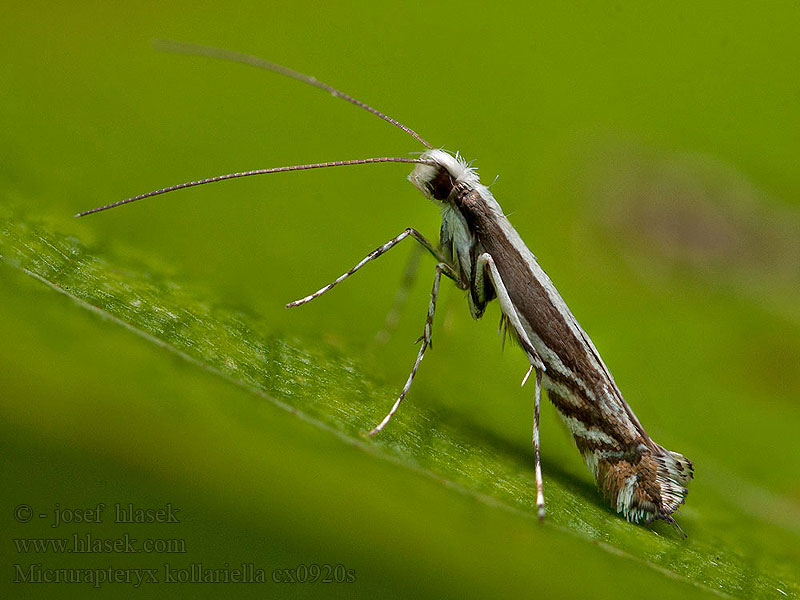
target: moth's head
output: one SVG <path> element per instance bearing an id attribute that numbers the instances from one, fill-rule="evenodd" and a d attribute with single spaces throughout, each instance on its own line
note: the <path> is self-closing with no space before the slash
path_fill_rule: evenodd
<path id="1" fill-rule="evenodd" d="M 470 168 L 464 160 L 458 155 L 454 156 L 441 149 L 432 149 L 423 153 L 419 158 L 429 161 L 429 164 L 418 163 L 408 177 L 409 181 L 427 197 L 441 204 L 446 204 L 455 185 L 460 182 L 465 181 L 474 184 L 478 184 L 479 180 L 474 170 Z"/>

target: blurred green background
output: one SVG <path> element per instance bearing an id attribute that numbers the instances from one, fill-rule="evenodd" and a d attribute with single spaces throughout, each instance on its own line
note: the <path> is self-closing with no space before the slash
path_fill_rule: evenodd
<path id="1" fill-rule="evenodd" d="M 450 3 L 226 3 L 29 3 L 4 6 L 0 102 L 0 423 L 3 553 L 0 588 L 15 597 L 86 596 L 91 584 L 14 583 L 18 568 L 157 568 L 160 584 L 105 583 L 97 593 L 118 597 L 177 596 L 543 597 L 608 598 L 657 592 L 664 597 L 797 597 L 800 592 L 800 453 L 797 448 L 800 338 L 800 78 L 800 10 L 795 3 L 673 3 L 668 6 Z M 427 306 L 432 264 L 425 263 L 395 332 L 385 346 L 372 342 L 395 296 L 410 247 L 389 254 L 317 303 L 287 312 L 283 304 L 317 289 L 409 225 L 435 239 L 439 225 L 436 210 L 405 181 L 405 165 L 382 165 L 278 175 L 206 186 L 76 221 L 74 212 L 182 181 L 262 167 L 415 152 L 419 145 L 401 132 L 313 88 L 235 64 L 153 52 L 153 37 L 195 42 L 249 52 L 312 74 L 408 124 L 433 143 L 472 158 L 494 193 L 599 349 L 628 400 L 654 440 L 693 459 L 697 475 L 679 519 L 687 541 L 665 525 L 630 526 L 608 509 L 551 406 L 542 409 L 542 456 L 549 516 L 543 526 L 534 517 L 532 453 L 529 447 L 532 389 L 518 389 L 527 364 L 516 347 L 500 352 L 497 306 L 473 323 L 461 292 L 444 285 L 431 350 L 397 419 L 374 441 L 362 436 L 386 412 L 412 365 Z M 85 554 L 21 551 L 14 539 L 84 536 L 184 539 L 185 553 Z M 102 523 L 50 526 L 55 509 L 90 508 L 99 503 L 180 508 L 179 524 L 117 524 L 109 507 Z M 267 584 L 163 584 L 165 563 L 176 569 L 251 564 L 267 573 Z M 312 565 L 343 565 L 357 575 L 354 583 L 273 584 L 272 572 Z M 13 509 L 23 504 L 48 517 L 18 522 Z"/>

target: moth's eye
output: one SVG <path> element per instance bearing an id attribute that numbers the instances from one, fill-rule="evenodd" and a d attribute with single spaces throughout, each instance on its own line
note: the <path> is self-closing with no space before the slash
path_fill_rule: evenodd
<path id="1" fill-rule="evenodd" d="M 453 184 L 452 179 L 448 171 L 444 168 L 437 169 L 437 171 L 435 176 L 426 183 L 427 190 L 434 199 L 442 201 L 447 200 L 453 188 Z"/>

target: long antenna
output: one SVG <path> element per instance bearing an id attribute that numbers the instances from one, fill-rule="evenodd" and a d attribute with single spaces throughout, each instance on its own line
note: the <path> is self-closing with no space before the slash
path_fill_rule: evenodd
<path id="1" fill-rule="evenodd" d="M 313 77 L 255 56 L 209 46 L 190 43 L 156 39 L 152 41 L 155 48 L 162 51 L 180 54 L 203 56 L 236 62 L 271 71 L 317 87 L 349 102 L 373 114 L 399 128 L 412 136 L 430 150 L 433 146 L 413 130 L 400 122 L 370 106 Z"/>
<path id="2" fill-rule="evenodd" d="M 186 188 L 198 186 L 231 179 L 275 173 L 341 166 L 346 166 L 376 163 L 408 163 L 436 165 L 432 161 L 419 158 L 395 157 L 376 157 L 369 158 L 286 166 L 254 170 L 222 175 L 195 181 L 185 182 L 125 199 L 103 206 L 77 213 L 74 217 L 81 217 L 113 208 L 147 198 Z"/>

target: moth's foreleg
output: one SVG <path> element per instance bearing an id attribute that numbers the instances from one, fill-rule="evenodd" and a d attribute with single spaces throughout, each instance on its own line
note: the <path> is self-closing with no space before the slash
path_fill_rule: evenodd
<path id="1" fill-rule="evenodd" d="M 435 313 L 436 303 L 438 298 L 440 282 L 442 274 L 453 270 L 450 266 L 445 263 L 440 263 L 436 265 L 435 274 L 424 331 L 421 337 L 421 345 L 417 357 L 406 382 L 400 394 L 396 400 L 390 411 L 378 425 L 368 433 L 371 437 L 383 429 L 395 413 L 404 398 L 408 392 L 427 349 L 431 343 L 433 318 Z"/>
<path id="2" fill-rule="evenodd" d="M 326 286 L 311 294 L 301 299 L 288 303 L 285 307 L 290 308 L 304 304 L 320 296 L 334 287 L 352 275 L 368 263 L 378 258 L 403 240 L 410 236 L 417 241 L 437 259 L 445 267 L 442 271 L 445 275 L 459 283 L 458 277 L 453 268 L 449 266 L 434 245 L 421 234 L 413 228 L 408 228 L 403 232 L 390 240 L 370 253 L 362 260 L 351 269 Z"/>
<path id="3" fill-rule="evenodd" d="M 543 519 L 545 514 L 539 443 L 539 419 L 542 381 L 542 376 L 545 370 L 545 366 L 530 340 L 522 325 L 520 318 L 492 256 L 488 253 L 484 253 L 478 258 L 476 266 L 476 276 L 473 285 L 481 294 L 485 294 L 485 287 L 484 272 L 488 276 L 496 292 L 503 314 L 511 325 L 528 357 L 531 367 L 536 373 L 532 443 L 534 448 L 535 458 L 535 472 L 537 492 L 537 507 L 539 519 Z M 530 370 L 522 382 L 523 386 L 527 380 Z"/>

